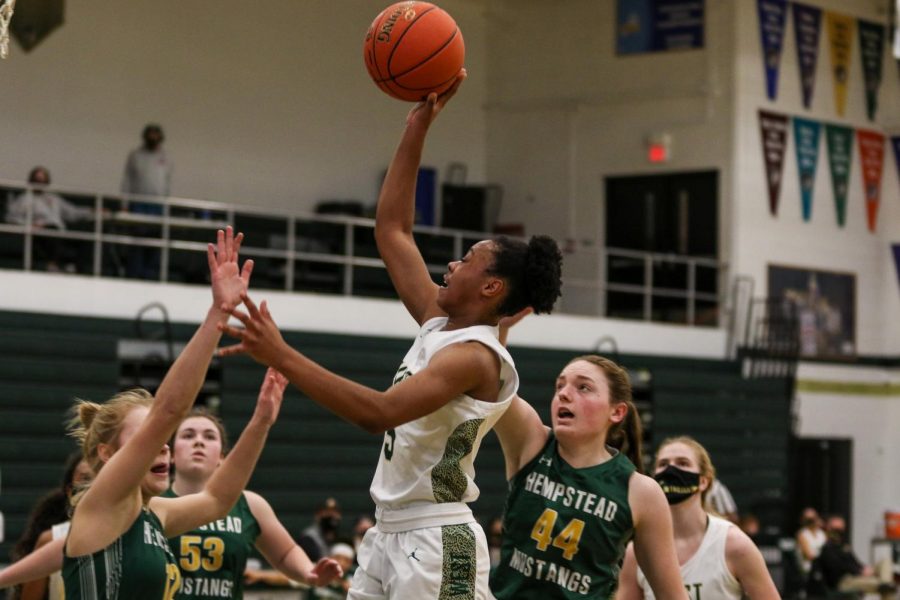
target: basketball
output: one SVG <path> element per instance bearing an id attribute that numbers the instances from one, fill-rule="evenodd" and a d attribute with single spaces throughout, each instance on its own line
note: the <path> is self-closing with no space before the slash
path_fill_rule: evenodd
<path id="1" fill-rule="evenodd" d="M 392 97 L 406 101 L 417 101 L 425 99 L 432 92 L 441 93 L 449 88 L 464 63 L 465 49 L 462 34 L 453 18 L 442 9 L 429 2 L 405 1 L 393 4 L 381 12 L 372 23 L 367 32 L 364 45 L 364 59 L 369 74 L 378 87 Z"/>

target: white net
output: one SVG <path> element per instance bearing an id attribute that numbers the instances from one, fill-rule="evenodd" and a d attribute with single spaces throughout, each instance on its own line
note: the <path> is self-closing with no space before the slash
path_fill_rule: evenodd
<path id="1" fill-rule="evenodd" d="M 0 0 L 0 58 L 4 59 L 8 56 L 9 33 L 9 26 L 13 13 L 16 0 Z"/>

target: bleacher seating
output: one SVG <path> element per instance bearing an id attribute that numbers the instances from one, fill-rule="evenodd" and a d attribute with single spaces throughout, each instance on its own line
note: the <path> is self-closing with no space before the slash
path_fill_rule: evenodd
<path id="1" fill-rule="evenodd" d="M 74 396 L 101 401 L 119 389 L 119 366 L 116 354 L 117 339 L 135 335 L 132 321 L 0 312 L 0 322 L 6 342 L 0 349 L 0 466 L 4 478 L 0 506 L 7 519 L 7 537 L 0 554 L 5 557 L 21 531 L 31 503 L 60 479 L 63 460 L 74 444 L 64 437 L 63 423 Z M 631 369 L 649 369 L 653 380 L 653 433 L 655 441 L 676 434 L 693 434 L 710 449 L 721 475 L 744 510 L 766 501 L 772 513 L 760 514 L 762 522 L 781 525 L 778 500 L 786 498 L 790 401 L 783 380 L 743 380 L 735 362 L 623 355 L 618 360 Z M 338 419 L 291 388 L 250 485 L 268 498 L 290 531 L 296 535 L 309 523 L 315 507 L 326 495 L 338 498 L 348 523 L 357 515 L 374 511 L 367 491 L 383 440 Z M 335 372 L 379 389 L 387 388 L 411 340 L 314 333 L 286 332 L 285 340 Z M 227 358 L 222 363 L 221 411 L 233 443 L 251 414 L 264 370 L 248 358 Z M 568 360 L 585 351 L 512 347 L 521 377 L 520 394 L 533 403 L 547 423 L 555 376 Z M 476 465 L 482 496 L 472 507 L 483 521 L 501 513 L 507 489 L 502 455 L 495 435 L 486 436 Z M 194 327 L 177 323 L 173 328 L 175 342 L 187 341 Z"/>

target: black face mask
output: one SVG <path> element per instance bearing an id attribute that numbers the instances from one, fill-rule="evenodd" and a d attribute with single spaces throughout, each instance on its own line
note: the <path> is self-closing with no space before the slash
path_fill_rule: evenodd
<path id="1" fill-rule="evenodd" d="M 333 516 L 327 516 L 319 519 L 319 527 L 323 533 L 332 533 L 337 531 L 340 524 L 340 518 Z"/>
<path id="2" fill-rule="evenodd" d="M 654 477 L 662 488 L 669 504 L 672 505 L 679 504 L 699 491 L 699 473 L 695 473 L 683 470 L 675 466 L 670 464 L 662 471 L 656 473 Z"/>

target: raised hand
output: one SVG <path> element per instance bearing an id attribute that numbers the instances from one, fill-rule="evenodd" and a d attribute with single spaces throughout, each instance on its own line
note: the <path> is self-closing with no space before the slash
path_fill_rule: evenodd
<path id="1" fill-rule="evenodd" d="M 241 298 L 248 312 L 244 313 L 234 308 L 227 311 L 244 325 L 243 329 L 223 324 L 219 324 L 219 329 L 226 334 L 239 340 L 240 343 L 219 349 L 219 356 L 228 356 L 240 354 L 248 354 L 256 361 L 268 366 L 276 366 L 276 362 L 290 351 L 290 347 L 285 343 L 268 309 L 266 301 L 258 308 L 246 293 L 241 293 Z"/>
<path id="2" fill-rule="evenodd" d="M 316 586 L 320 587 L 325 586 L 335 579 L 343 576 L 343 570 L 338 562 L 330 558 L 322 558 L 316 564 L 311 571 L 307 579 L 307 583 L 312 586 Z"/>
<path id="3" fill-rule="evenodd" d="M 502 317 L 499 322 L 499 340 L 505 347 L 507 340 L 509 330 L 527 316 L 533 313 L 533 308 L 529 306 L 516 313 L 513 315 Z"/>
<path id="4" fill-rule="evenodd" d="M 254 416 L 260 419 L 265 423 L 270 425 L 274 423 L 277 418 L 283 399 L 284 392 L 288 382 L 287 378 L 279 372 L 270 367 L 268 368 L 258 396 L 257 404 Z"/>
<path id="5" fill-rule="evenodd" d="M 446 91 L 439 95 L 435 93 L 430 94 L 425 101 L 418 102 L 410 111 L 407 117 L 407 124 L 411 125 L 420 123 L 427 127 L 438 115 L 450 99 L 454 96 L 462 82 L 466 79 L 467 75 L 466 69 L 462 68 L 458 74 L 453 84 Z"/>
<path id="6" fill-rule="evenodd" d="M 217 234 L 217 241 L 215 245 L 210 243 L 207 250 L 214 307 L 229 312 L 240 303 L 242 294 L 246 294 L 254 262 L 246 259 L 242 270 L 238 264 L 238 255 L 243 238 L 243 234 L 239 233 L 235 236 L 232 227 L 228 226 L 225 231 L 219 230 Z"/>

